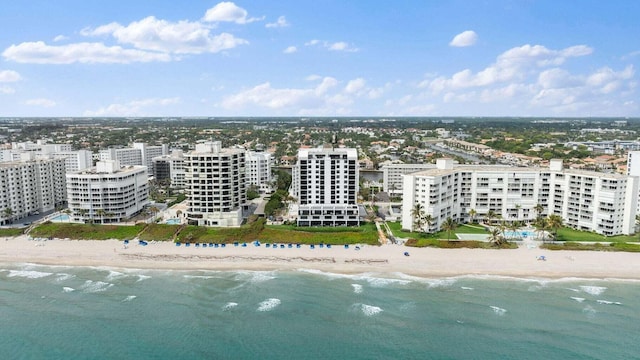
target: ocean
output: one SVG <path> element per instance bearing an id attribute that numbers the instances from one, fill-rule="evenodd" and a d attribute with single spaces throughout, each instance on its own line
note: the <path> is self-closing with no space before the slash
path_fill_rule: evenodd
<path id="1" fill-rule="evenodd" d="M 494 277 L 461 277 L 438 279 L 417 278 L 401 274 L 382 275 L 376 274 L 342 275 L 302 269 L 294 272 L 216 271 L 161 271 L 76 267 L 57 267 L 22 264 L 0 268 L 0 353 L 3 359 L 635 359 L 640 358 L 640 281 L 574 279 L 540 280 Z"/>

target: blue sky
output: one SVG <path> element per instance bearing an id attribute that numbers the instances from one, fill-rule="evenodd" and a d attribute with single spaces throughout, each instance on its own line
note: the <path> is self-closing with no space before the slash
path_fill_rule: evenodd
<path id="1" fill-rule="evenodd" d="M 640 116 L 637 73 L 640 60 L 640 1 L 595 1 L 471 0 L 457 1 L 303 0 L 218 2 L 214 1 L 135 0 L 93 1 L 82 0 L 32 1 L 0 0 L 0 116 L 550 116 Z"/>

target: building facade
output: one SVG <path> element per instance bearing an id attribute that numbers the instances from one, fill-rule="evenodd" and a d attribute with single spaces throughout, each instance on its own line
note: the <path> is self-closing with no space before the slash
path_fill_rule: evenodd
<path id="1" fill-rule="evenodd" d="M 402 216 L 402 229 L 416 230 L 411 210 L 420 203 L 425 215 L 430 215 L 433 222 L 429 231 L 438 231 L 449 216 L 458 223 L 471 221 L 469 211 L 474 208 L 478 219 L 493 213 L 506 221 L 533 222 L 537 216 L 558 215 L 562 217 L 565 225 L 579 230 L 592 231 L 608 236 L 634 233 L 639 178 L 618 174 L 608 174 L 568 169 L 563 168 L 562 160 L 551 160 L 549 168 L 532 168 L 481 166 L 455 166 L 451 159 L 438 159 L 435 169 L 404 175 L 404 190 Z M 537 205 L 541 205 L 541 213 L 536 212 Z"/>
<path id="2" fill-rule="evenodd" d="M 243 218 L 243 209 L 246 204 L 246 191 L 247 187 L 245 163 L 245 149 L 231 149 L 223 148 L 220 141 L 196 144 L 196 150 L 184 154 L 185 190 L 187 197 L 187 222 L 193 225 L 226 227 L 241 226 Z"/>
<path id="3" fill-rule="evenodd" d="M 168 145 L 165 144 L 156 146 L 150 146 L 145 143 L 133 143 L 132 148 L 113 148 L 101 150 L 99 153 L 100 160 L 116 160 L 123 166 L 131 165 L 138 166 L 147 166 L 147 174 L 153 174 L 153 158 L 164 155 L 168 155 L 169 153 Z"/>
<path id="4" fill-rule="evenodd" d="M 25 154 L 25 159 L 21 161 L 6 162 L 0 163 L 0 210 L 0 225 L 7 225 L 18 219 L 40 212 L 50 211 L 64 204 L 66 200 L 65 175 L 64 159 L 33 159 L 33 154 Z"/>
<path id="5" fill-rule="evenodd" d="M 359 171 L 358 158 L 356 149 L 336 148 L 320 148 L 316 149 L 299 149 L 298 154 L 298 160 L 292 171 L 292 194 L 297 200 L 297 226 L 358 226 L 360 222 L 359 210 L 357 202 L 359 187 Z"/>
<path id="6" fill-rule="evenodd" d="M 271 175 L 271 169 L 272 157 L 270 153 L 266 152 L 258 152 L 248 151 L 246 160 L 247 180 L 248 184 L 257 188 L 260 193 L 270 193 L 273 191 L 273 187 L 271 183 L 272 176 Z"/>
<path id="7" fill-rule="evenodd" d="M 174 188 L 184 188 L 185 182 L 184 159 L 183 151 L 174 151 L 169 155 L 164 155 L 153 158 L 153 173 L 155 180 L 161 182 L 166 181 L 170 182 L 170 186 Z"/>
<path id="8" fill-rule="evenodd" d="M 148 179 L 145 166 L 120 166 L 117 160 L 98 161 L 97 166 L 78 172 L 66 174 L 68 205 L 71 212 L 70 220 L 76 222 L 113 223 L 122 222 L 141 212 L 145 206 L 149 204 L 149 196 Z"/>
<path id="9" fill-rule="evenodd" d="M 403 192 L 403 175 L 425 170 L 436 168 L 435 164 L 389 164 L 382 167 L 383 175 L 383 190 L 391 196 L 401 196 Z"/>

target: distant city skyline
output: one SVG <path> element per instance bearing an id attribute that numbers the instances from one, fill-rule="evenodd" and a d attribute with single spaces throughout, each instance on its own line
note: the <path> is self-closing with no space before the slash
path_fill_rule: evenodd
<path id="1" fill-rule="evenodd" d="M 340 1 L 236 1 L 232 2 L 155 0 L 92 2 L 73 0 L 54 2 L 40 0 L 15 2 L 3 1 L 0 17 L 0 110 L 0 116 L 384 116 L 450 116 L 639 117 L 637 66 L 640 61 L 639 23 L 640 3 L 632 1 L 460 1 L 406 1 L 402 2 Z"/>

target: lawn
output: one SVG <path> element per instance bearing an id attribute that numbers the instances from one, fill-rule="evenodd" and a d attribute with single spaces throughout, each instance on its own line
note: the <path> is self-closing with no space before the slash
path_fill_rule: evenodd
<path id="1" fill-rule="evenodd" d="M 443 231 L 427 234 L 419 232 L 409 232 L 402 230 L 402 226 L 400 222 L 387 222 L 388 225 L 395 237 L 405 238 L 424 239 L 447 239 L 447 232 Z M 455 230 L 451 232 L 451 238 L 455 238 L 454 234 L 460 233 L 461 234 L 489 234 L 483 227 L 478 225 L 460 224 Z"/>
<path id="2" fill-rule="evenodd" d="M 603 235 L 591 232 L 576 230 L 566 227 L 564 227 L 559 229 L 558 228 L 557 241 L 578 242 L 619 242 L 617 243 L 635 242 L 640 241 L 639 236 L 621 235 L 607 237 Z"/>
<path id="3" fill-rule="evenodd" d="M 150 224 L 144 228 L 144 230 L 138 235 L 138 239 L 150 241 L 154 240 L 159 241 L 173 241 L 174 236 L 179 230 L 181 226 L 179 225 L 155 224 Z"/>
<path id="4" fill-rule="evenodd" d="M 552 250 L 578 250 L 601 251 L 615 251 L 636 252 L 640 252 L 640 245 L 624 243 L 622 242 L 614 242 L 610 244 L 604 244 L 598 243 L 592 244 L 588 244 L 577 242 L 567 242 L 560 244 L 545 244 L 541 245 L 541 248 Z"/>
<path id="5" fill-rule="evenodd" d="M 24 233 L 25 228 L 3 228 L 1 229 L 0 230 L 0 237 L 13 237 L 21 235 Z"/>
<path id="6" fill-rule="evenodd" d="M 143 229 L 145 225 L 122 226 L 118 225 L 77 224 L 69 223 L 52 223 L 48 222 L 37 226 L 28 233 L 33 237 L 46 237 L 94 240 L 119 239 L 117 240 L 132 239 Z"/>

